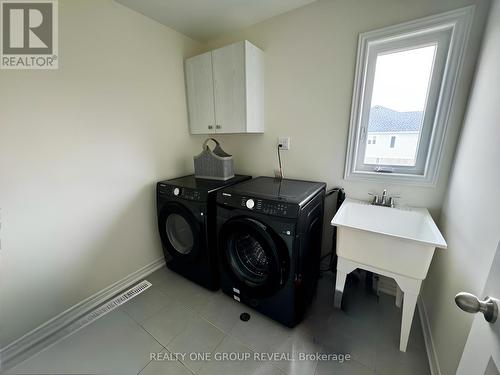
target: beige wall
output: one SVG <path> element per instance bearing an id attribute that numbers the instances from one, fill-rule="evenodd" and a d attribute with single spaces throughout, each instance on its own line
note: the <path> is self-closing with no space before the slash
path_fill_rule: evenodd
<path id="1" fill-rule="evenodd" d="M 391 193 L 402 196 L 400 203 L 429 207 L 436 218 L 441 207 L 457 137 L 471 80 L 485 15 L 485 1 L 463 0 L 330 0 L 317 2 L 212 41 L 207 45 L 207 49 L 222 46 L 231 42 L 246 39 L 265 50 L 266 132 L 262 135 L 238 135 L 218 136 L 227 152 L 234 153 L 237 171 L 257 175 L 272 175 L 277 166 L 276 145 L 278 136 L 291 136 L 291 150 L 283 152 L 285 176 L 326 181 L 330 187 L 342 185 L 349 196 L 366 199 L 368 191 L 379 192 L 386 186 Z M 358 35 L 362 32 L 473 4 L 478 3 L 471 39 L 472 45 L 468 52 L 461 78 L 458 84 L 456 99 L 446 140 L 443 162 L 437 187 L 419 187 L 347 181 L 343 179 Z M 197 137 L 201 143 L 203 137 Z"/>
<path id="2" fill-rule="evenodd" d="M 0 330 L 0 348 L 78 302 L 162 256 L 156 230 L 153 183 L 159 179 L 185 174 L 192 169 L 191 149 L 192 141 L 188 135 L 183 72 L 183 57 L 195 53 L 198 44 L 188 38 L 110 0 L 59 0 L 60 69 L 56 71 L 0 71 L 0 205 L 1 209 Z"/>
<path id="3" fill-rule="evenodd" d="M 448 243 L 448 250 L 436 252 L 423 292 L 423 295 L 441 368 L 443 375 L 455 374 L 466 339 L 472 323 L 473 315 L 462 312 L 456 307 L 453 299 L 457 292 L 466 291 L 481 296 L 492 261 L 500 239 L 500 200 L 499 196 L 500 176 L 500 146 L 499 108 L 500 98 L 500 0 L 494 0 L 486 31 L 475 80 L 468 107 L 446 198 L 440 222 L 443 233 Z"/>

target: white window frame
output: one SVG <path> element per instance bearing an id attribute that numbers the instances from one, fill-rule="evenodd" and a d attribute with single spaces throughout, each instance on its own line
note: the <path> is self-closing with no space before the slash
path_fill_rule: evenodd
<path id="1" fill-rule="evenodd" d="M 364 180 L 419 185 L 436 185 L 447 125 L 452 105 L 456 85 L 463 61 L 474 12 L 474 5 L 460 9 L 381 29 L 360 34 L 359 38 L 347 152 L 345 171 L 345 178 L 351 180 Z M 374 79 L 376 58 L 379 53 L 388 53 L 432 44 L 437 44 L 435 57 L 419 146 L 416 166 L 383 166 L 379 168 L 363 163 L 367 140 L 367 129 Z"/>

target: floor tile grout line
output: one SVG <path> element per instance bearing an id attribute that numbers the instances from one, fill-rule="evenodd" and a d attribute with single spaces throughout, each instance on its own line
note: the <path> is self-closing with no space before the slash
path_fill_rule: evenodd
<path id="1" fill-rule="evenodd" d="M 197 310 L 191 306 L 187 304 L 186 304 L 177 298 L 174 297 L 170 295 L 170 296 L 166 293 L 162 292 L 167 298 L 171 298 L 171 299 L 179 304 L 184 308 L 188 310 L 192 313 L 199 316 L 201 318 L 205 320 L 206 320 L 202 315 L 201 317 L 201 312 L 202 308 L 199 309 L 201 310 Z M 168 306 L 163 306 L 160 311 L 165 309 Z M 208 323 L 210 323 L 213 325 L 215 325 L 211 322 Z M 217 328 L 220 330 L 221 330 L 218 326 Z M 152 315 L 156 315 L 156 312 L 155 314 Z M 157 314 L 159 312 L 158 310 Z"/>
<path id="2" fill-rule="evenodd" d="M 245 344 L 237 338 L 231 335 L 227 334 L 225 334 L 225 336 L 219 342 L 211 353 L 213 354 L 222 343 L 223 342 L 225 338 L 230 338 L 234 340 L 239 344 L 250 351 L 253 355 L 257 352 L 256 351 L 252 349 Z M 259 365 L 262 366 L 267 363 L 274 368 L 284 375 L 286 375 L 289 373 L 276 366 L 270 361 L 265 361 L 267 362 L 259 362 Z M 207 365 L 205 364 L 195 373 L 197 374 Z"/>
<path id="3" fill-rule="evenodd" d="M 190 310 L 195 310 L 193 307 L 186 304 L 174 296 L 170 294 L 159 286 L 156 287 L 158 288 L 157 290 L 167 298 L 169 298 L 180 304 L 184 307 Z M 165 285 L 163 285 L 163 287 L 168 287 Z M 192 311 L 196 313 L 198 311 Z M 153 285 L 154 287 L 154 284 Z"/>
<path id="4" fill-rule="evenodd" d="M 183 333 L 184 333 L 187 328 L 187 327 L 183 330 L 177 334 L 173 336 L 171 340 L 166 344 L 164 345 L 154 337 L 152 333 L 151 333 L 144 327 L 139 323 L 134 320 L 135 323 L 137 324 L 146 332 L 159 344 L 166 350 L 170 353 L 171 353 L 171 351 L 168 347 L 169 343 L 170 344 L 178 337 Z M 226 333 L 220 329 L 210 322 L 205 320 L 201 316 L 197 315 L 196 317 L 200 318 L 202 320 L 211 325 L 223 334 L 223 336 L 217 343 L 215 347 L 211 352 L 212 353 L 214 352 L 219 345 L 224 339 L 227 335 L 227 333 Z M 193 374 L 197 374 L 194 372 L 185 364 L 181 361 L 177 361 L 180 363 Z M 181 304 L 179 301 L 175 301 L 182 305 L 182 307 L 186 308 L 186 306 Z M 164 310 L 162 308 L 160 311 Z M 190 320 L 192 319 L 191 317 Z"/>
<path id="5" fill-rule="evenodd" d="M 157 340 L 152 334 L 143 327 L 141 323 L 138 322 L 132 317 L 125 312 L 126 314 L 139 328 L 145 332 L 155 341 L 161 346 L 164 347 L 164 345 Z"/>
<path id="6" fill-rule="evenodd" d="M 225 332 L 223 336 L 221 339 L 220 339 L 214 347 L 214 348 L 211 352 L 211 354 L 213 354 L 215 353 L 217 349 L 228 335 Z M 205 362 L 195 374 L 198 374 L 201 370 L 206 364 Z"/>
<path id="7" fill-rule="evenodd" d="M 196 375 L 196 373 L 194 372 L 181 361 L 176 359 L 174 362 L 180 365 L 190 372 L 191 374 Z M 138 375 L 150 364 L 154 361 L 152 360 L 151 360 L 136 374 Z M 162 347 L 163 349 L 169 353 L 172 353 L 169 349 L 164 346 L 155 339 Z"/>
<path id="8" fill-rule="evenodd" d="M 169 342 L 164 345 L 154 337 L 154 335 L 145 328 L 142 324 L 143 323 L 166 308 L 168 306 L 164 306 L 150 317 L 141 323 L 136 320 L 125 311 L 126 315 L 130 317 L 134 322 L 136 324 L 144 331 L 150 336 L 160 345 L 165 349 L 171 353 L 167 346 L 171 343 L 187 329 L 183 330 L 173 337 Z M 214 349 L 211 353 L 215 351 L 217 347 L 224 339 L 227 335 L 229 334 L 205 318 L 188 306 L 184 304 L 180 301 L 174 298 L 174 300 L 182 306 L 182 307 L 187 309 L 195 315 L 196 317 L 212 326 L 223 334 L 223 336 L 217 343 Z M 178 361 L 191 372 L 195 375 L 195 373 L 181 361 Z M 160 291 L 165 296 L 171 298 L 167 294 Z"/>
<path id="9" fill-rule="evenodd" d="M 227 331 L 221 327 L 217 326 L 216 323 L 212 322 L 204 316 L 200 315 L 199 317 L 216 328 L 220 331 L 226 335 L 228 335 L 230 330 L 234 327 L 234 326 L 236 323 L 231 327 L 231 329 Z"/>
<path id="10" fill-rule="evenodd" d="M 149 318 L 145 320 L 141 323 L 132 318 L 138 325 L 157 341 L 160 345 L 165 346 L 157 340 L 153 335 L 153 334 L 146 329 L 143 325 L 145 322 L 151 319 L 159 313 L 164 310 L 169 306 L 165 305 L 160 310 L 155 313 Z M 197 315 L 197 313 L 192 311 L 192 309 L 187 306 L 180 301 L 174 298 L 173 298 L 175 302 L 176 302 L 182 306 L 180 307 L 182 307 L 187 310 L 194 315 Z M 185 331 L 183 329 L 182 331 L 175 335 L 166 345 L 170 344 L 173 340 L 181 334 L 181 333 Z M 169 299 L 173 297 L 167 295 L 164 293 L 162 294 L 166 295 Z"/>
<path id="11" fill-rule="evenodd" d="M 170 353 L 170 351 L 167 346 L 169 344 L 178 336 L 183 332 L 184 332 L 184 330 L 179 333 L 175 335 L 174 336 L 168 343 L 164 344 L 159 341 L 153 334 L 154 333 L 149 332 L 146 328 L 141 325 L 140 325 L 142 329 L 148 333 L 154 340 L 164 348 L 168 350 Z"/>
<path id="12" fill-rule="evenodd" d="M 134 323 L 137 325 L 145 332 L 157 343 L 165 350 L 170 353 L 172 352 L 167 348 L 167 346 L 168 344 L 165 345 L 160 342 L 157 338 L 140 324 L 134 320 Z M 169 343 L 173 341 L 173 339 L 169 341 Z"/>
<path id="13" fill-rule="evenodd" d="M 183 307 L 189 310 L 200 318 L 213 326 L 217 329 L 225 334 L 229 335 L 229 332 L 236 325 L 237 321 L 235 322 L 229 331 L 225 330 L 218 326 L 202 315 L 202 313 L 203 307 L 198 310 L 194 309 L 193 307 L 188 305 L 176 298 L 172 296 L 160 289 L 158 290 L 164 295 L 169 298 L 171 298 L 178 303 Z M 165 307 L 161 307 L 163 308 L 153 315 L 155 315 L 160 311 L 165 309 Z M 208 289 L 207 292 L 209 292 Z"/>
<path id="14" fill-rule="evenodd" d="M 161 343 L 149 332 L 139 323 L 134 319 L 128 315 L 125 311 L 123 311 L 126 315 L 130 317 L 130 318 L 133 322 L 136 325 L 149 336 L 158 344 L 164 349 L 167 350 L 170 354 L 170 351 Z M 139 371 L 137 375 L 139 375 L 152 361 L 153 360 L 149 360 L 143 368 Z"/>
<path id="15" fill-rule="evenodd" d="M 151 359 L 150 361 L 146 363 L 146 364 L 137 374 L 137 375 L 141 375 L 140 374 L 152 361 Z"/>
<path id="16" fill-rule="evenodd" d="M 181 301 L 171 296 L 168 296 L 168 294 L 163 292 L 160 289 L 160 292 L 164 295 L 169 298 L 172 298 L 183 307 L 189 310 L 196 315 L 201 319 L 206 322 L 208 323 L 220 331 L 225 334 L 229 334 L 230 333 L 226 331 L 202 315 L 201 310 L 202 312 L 202 308 L 198 311 L 191 306 L 189 306 L 185 304 Z M 159 311 L 152 315 L 154 316 L 155 315 L 166 308 L 166 305 L 159 310 Z M 148 318 L 148 319 L 152 318 L 152 316 Z"/>
<path id="17" fill-rule="evenodd" d="M 210 319 L 202 315 L 202 310 L 204 309 L 201 309 L 199 313 L 198 312 L 199 317 L 212 325 L 218 329 L 226 334 L 229 334 L 229 331 L 236 325 L 237 321 L 236 319 L 235 322 L 229 330 L 227 331 L 221 327 L 217 326 L 217 324 L 216 323 L 209 320 Z"/>
<path id="18" fill-rule="evenodd" d="M 219 327 L 214 323 L 209 320 L 203 316 L 199 314 L 198 317 L 204 321 L 208 323 L 226 335 L 230 333 L 228 332 L 227 332 L 220 327 Z"/>
<path id="19" fill-rule="evenodd" d="M 119 309 L 123 311 L 131 318 L 139 324 L 142 324 L 138 320 L 131 315 L 125 308 L 125 306 L 129 303 L 131 303 L 135 299 L 131 299 L 118 308 Z M 152 290 L 153 290 L 160 293 L 161 294 L 167 298 L 171 298 L 168 296 L 160 290 L 155 285 L 155 284 L 150 283 L 153 285 L 147 289 Z M 166 305 L 162 305 L 159 310 L 152 314 L 143 320 L 145 321 L 149 319 L 157 313 L 162 310 L 166 307 L 167 303 L 164 304 Z"/>
<path id="20" fill-rule="evenodd" d="M 196 375 L 198 371 L 196 372 L 189 368 L 185 363 L 180 360 L 177 360 L 177 362 L 181 364 L 181 366 L 188 370 L 191 374 Z"/>

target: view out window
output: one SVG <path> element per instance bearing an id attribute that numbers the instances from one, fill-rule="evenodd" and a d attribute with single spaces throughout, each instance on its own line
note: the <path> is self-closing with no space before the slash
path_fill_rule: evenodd
<path id="1" fill-rule="evenodd" d="M 441 150 L 454 88 L 464 50 L 472 14 L 472 7 L 462 9 L 384 29 L 361 34 L 359 43 L 346 170 L 346 178 L 387 179 L 403 182 L 435 183 Z"/>
<path id="2" fill-rule="evenodd" d="M 403 51 L 390 52 L 378 55 L 376 59 L 374 81 L 368 123 L 367 134 L 369 141 L 365 150 L 364 163 L 369 164 L 392 166 L 397 165 L 416 166 L 417 153 L 422 127 L 423 118 L 430 81 L 436 48 L 436 45 L 432 45 Z M 370 141 L 374 135 L 378 135 L 383 143 L 386 139 L 385 147 L 367 147 L 374 142 Z M 394 150 L 396 135 L 400 136 L 404 145 Z"/>

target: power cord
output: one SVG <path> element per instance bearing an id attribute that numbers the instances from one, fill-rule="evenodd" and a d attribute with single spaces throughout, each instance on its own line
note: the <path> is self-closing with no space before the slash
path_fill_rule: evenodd
<path id="1" fill-rule="evenodd" d="M 279 164 L 279 178 L 282 179 L 284 178 L 284 175 L 282 165 L 280 150 L 281 151 L 282 144 L 278 144 L 277 151 L 278 158 Z"/>

